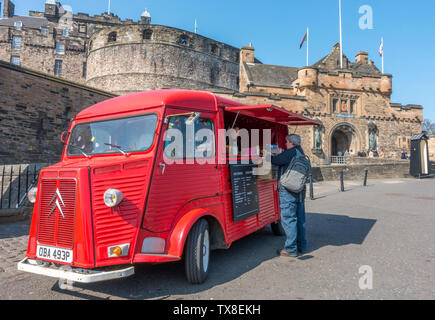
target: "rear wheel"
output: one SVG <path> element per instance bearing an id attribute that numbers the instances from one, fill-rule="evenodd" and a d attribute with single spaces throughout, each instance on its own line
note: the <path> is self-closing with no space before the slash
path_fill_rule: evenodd
<path id="1" fill-rule="evenodd" d="M 285 232 L 281 224 L 281 220 L 277 221 L 279 222 L 273 223 L 271 225 L 272 231 L 274 235 L 279 236 L 284 236 L 285 234 Z"/>
<path id="2" fill-rule="evenodd" d="M 208 222 L 205 219 L 201 219 L 194 225 L 189 234 L 186 242 L 185 253 L 185 268 L 187 280 L 193 284 L 200 284 L 204 282 L 208 275 L 210 255 L 210 239 Z"/>

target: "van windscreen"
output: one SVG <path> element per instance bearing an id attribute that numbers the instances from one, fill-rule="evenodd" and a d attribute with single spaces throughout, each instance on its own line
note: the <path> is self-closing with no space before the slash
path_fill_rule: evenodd
<path id="1" fill-rule="evenodd" d="M 68 156 L 77 156 L 103 154 L 140 152 L 148 150 L 153 144 L 156 127 L 158 118 L 156 114 L 138 116 L 78 124 L 72 130 L 67 150 Z"/>

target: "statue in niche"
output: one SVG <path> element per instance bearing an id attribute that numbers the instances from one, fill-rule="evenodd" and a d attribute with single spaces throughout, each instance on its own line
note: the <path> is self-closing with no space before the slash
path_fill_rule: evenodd
<path id="1" fill-rule="evenodd" d="M 376 138 L 376 132 L 374 130 L 370 130 L 369 135 L 369 149 L 372 151 L 376 151 L 377 147 Z"/>
<path id="2" fill-rule="evenodd" d="M 321 132 L 321 128 L 318 126 L 317 125 L 314 129 L 314 149 L 317 150 L 322 150 L 322 143 Z"/>

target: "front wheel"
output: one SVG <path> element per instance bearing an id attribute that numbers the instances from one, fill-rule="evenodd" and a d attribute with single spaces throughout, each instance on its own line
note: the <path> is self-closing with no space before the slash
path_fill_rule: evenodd
<path id="1" fill-rule="evenodd" d="M 208 276 L 210 255 L 210 240 L 208 223 L 205 219 L 201 219 L 194 225 L 189 234 L 186 242 L 185 253 L 185 268 L 187 280 L 193 284 L 200 284 L 204 282 Z"/>

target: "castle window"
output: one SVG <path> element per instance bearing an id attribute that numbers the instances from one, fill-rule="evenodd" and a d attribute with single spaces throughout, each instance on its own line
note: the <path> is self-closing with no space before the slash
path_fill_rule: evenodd
<path id="1" fill-rule="evenodd" d="M 338 99 L 333 99 L 332 104 L 332 112 L 335 113 L 337 112 Z"/>
<path id="2" fill-rule="evenodd" d="M 57 43 L 56 46 L 56 54 L 61 55 L 65 54 L 65 44 L 61 43 Z"/>
<path id="3" fill-rule="evenodd" d="M 144 30 L 143 33 L 143 39 L 146 40 L 151 40 L 152 36 L 152 31 L 150 30 Z"/>
<path id="4" fill-rule="evenodd" d="M 66 27 L 62 29 L 62 36 L 64 37 L 68 37 L 69 36 L 69 32 L 68 27 L 67 29 Z"/>
<path id="5" fill-rule="evenodd" d="M 86 78 L 87 74 L 87 63 L 85 62 L 83 62 L 83 66 L 82 75 L 83 78 Z"/>
<path id="6" fill-rule="evenodd" d="M 86 24 L 80 24 L 79 27 L 79 32 L 82 33 L 87 33 L 87 28 Z"/>
<path id="7" fill-rule="evenodd" d="M 19 66 L 21 65 L 20 57 L 18 56 L 12 56 L 11 59 L 11 64 Z"/>
<path id="8" fill-rule="evenodd" d="M 54 73 L 55 76 L 59 76 L 62 75 L 62 66 L 63 64 L 62 60 L 55 60 L 55 64 Z"/>
<path id="9" fill-rule="evenodd" d="M 216 55 L 218 54 L 218 46 L 215 44 L 213 44 L 210 46 L 210 50 L 211 54 Z"/>
<path id="10" fill-rule="evenodd" d="M 108 36 L 108 42 L 116 42 L 117 40 L 117 33 L 115 32 L 111 32 Z"/>
<path id="11" fill-rule="evenodd" d="M 179 44 L 183 45 L 187 45 L 188 43 L 188 37 L 186 35 L 182 35 L 179 39 Z"/>
<path id="12" fill-rule="evenodd" d="M 22 37 L 20 36 L 13 36 L 12 41 L 12 49 L 15 50 L 21 50 L 22 46 Z"/>
<path id="13" fill-rule="evenodd" d="M 356 102 L 355 100 L 351 100 L 350 103 L 350 112 L 352 115 L 355 111 Z"/>
<path id="14" fill-rule="evenodd" d="M 47 28 L 45 27 L 41 27 L 40 29 L 41 35 L 45 35 L 43 36 L 47 35 Z"/>
<path id="15" fill-rule="evenodd" d="M 23 25 L 22 21 L 15 21 L 14 26 L 15 30 L 21 30 Z"/>

